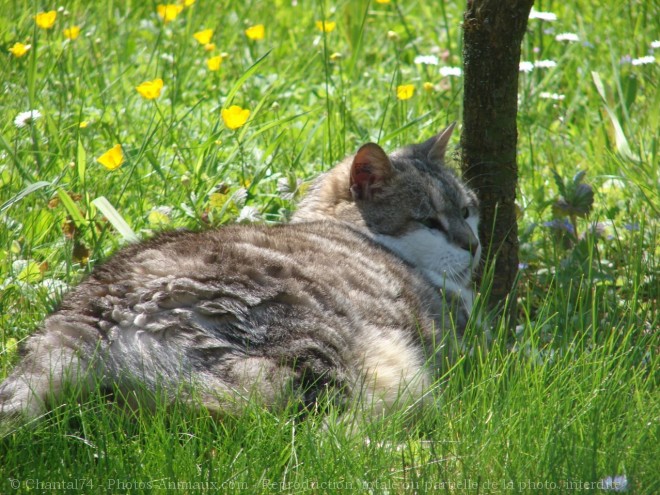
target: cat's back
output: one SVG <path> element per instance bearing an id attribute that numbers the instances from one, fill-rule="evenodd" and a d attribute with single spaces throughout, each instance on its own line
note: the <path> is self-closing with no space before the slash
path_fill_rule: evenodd
<path id="1" fill-rule="evenodd" d="M 63 312 L 80 311 L 99 319 L 97 326 L 111 339 L 130 327 L 161 333 L 164 328 L 219 333 L 240 327 L 246 342 L 253 346 L 271 339 L 281 326 L 282 335 L 292 335 L 291 328 L 311 325 L 346 328 L 351 327 L 378 326 L 385 328 L 408 326 L 433 310 L 438 295 L 422 276 L 399 258 L 358 231 L 341 223 L 320 221 L 276 226 L 231 226 L 200 232 L 176 231 L 162 234 L 149 241 L 126 247 L 96 268 L 88 279 L 71 293 L 63 303 Z"/>
<path id="2" fill-rule="evenodd" d="M 201 382 L 204 390 L 226 390 L 231 396 L 260 382 L 258 394 L 272 404 L 280 394 L 274 390 L 291 386 L 307 391 L 303 401 L 312 404 L 323 387 L 353 387 L 366 380 L 371 382 L 365 390 L 383 389 L 387 403 L 395 401 L 402 381 L 424 376 L 419 370 L 425 361 L 424 348 L 431 344 L 436 318 L 443 314 L 442 300 L 429 283 L 405 262 L 358 231 L 341 223 L 324 221 L 276 226 L 231 226 L 203 232 L 171 232 L 122 250 L 100 266 L 63 301 L 62 308 L 45 321 L 45 330 L 61 330 L 65 325 L 86 341 L 87 352 L 93 353 L 95 344 L 102 346 L 104 372 L 114 380 L 126 373 L 152 385 L 161 380 L 175 384 L 185 375 Z M 220 410 L 227 407 L 212 400 L 206 406 Z"/>
<path id="3" fill-rule="evenodd" d="M 389 290 L 403 290 L 402 283 L 421 280 L 408 265 L 398 257 L 357 230 L 338 222 L 314 222 L 273 226 L 255 225 L 235 225 L 199 232 L 181 230 L 163 233 L 150 240 L 125 247 L 93 270 L 89 283 L 98 284 L 117 284 L 144 285 L 156 279 L 191 278 L 215 283 L 243 278 L 267 285 L 292 279 L 321 283 L 334 281 L 339 289 L 342 285 L 366 292 L 376 291 L 385 296 Z"/>

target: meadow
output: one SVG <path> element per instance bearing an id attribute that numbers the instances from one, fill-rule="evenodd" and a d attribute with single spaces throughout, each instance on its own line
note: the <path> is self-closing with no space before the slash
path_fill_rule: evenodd
<path id="1" fill-rule="evenodd" d="M 217 422 L 204 413 L 179 406 L 127 411 L 98 394 L 66 403 L 41 420 L 0 437 L 0 493 L 158 493 L 176 489 L 184 493 L 528 493 L 619 492 L 646 494 L 660 493 L 660 232 L 660 91 L 660 3 L 633 0 L 537 1 L 523 45 L 519 92 L 519 185 L 520 275 L 516 289 L 517 311 L 513 322 L 494 321 L 492 342 L 485 343 L 477 327 L 467 333 L 465 350 L 438 379 L 434 401 L 412 421 L 403 414 L 364 424 L 359 434 L 347 431 L 332 409 L 323 415 L 263 411 L 255 406 L 240 417 Z M 174 4 L 128 0 L 46 2 L 3 0 L 0 25 L 0 379 L 7 375 L 18 358 L 17 346 L 57 304 L 61 294 L 121 245 L 170 228 L 206 229 L 234 222 L 286 222 L 311 179 L 370 140 L 388 150 L 429 137 L 451 122 L 462 120 L 462 2 L 362 0 L 184 1 Z"/>

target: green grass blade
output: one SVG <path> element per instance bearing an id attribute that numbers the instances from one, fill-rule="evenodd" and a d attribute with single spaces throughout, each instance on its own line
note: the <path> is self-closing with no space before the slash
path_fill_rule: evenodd
<path id="1" fill-rule="evenodd" d="M 102 196 L 93 200 L 92 202 L 108 220 L 123 238 L 126 242 L 135 242 L 139 241 L 139 237 L 137 235 L 131 228 L 126 221 L 104 196 Z"/>
<path id="2" fill-rule="evenodd" d="M 87 222 L 81 213 L 78 207 L 66 191 L 58 187 L 57 193 L 60 200 L 67 211 L 79 229 L 85 226 Z"/>
<path id="3" fill-rule="evenodd" d="M 43 181 L 39 181 L 28 186 L 15 196 L 4 203 L 0 207 L 0 214 L 6 210 L 16 203 L 20 201 L 27 196 L 32 193 L 38 190 L 53 185 L 49 182 Z"/>
<path id="4" fill-rule="evenodd" d="M 610 107 L 608 103 L 604 86 L 600 76 L 598 72 L 592 71 L 592 77 L 596 88 L 604 103 L 604 107 L 614 128 L 615 136 L 615 141 L 617 150 L 624 158 L 636 162 L 640 162 L 639 157 L 632 152 L 629 144 L 622 127 L 614 111 Z"/>
<path id="5" fill-rule="evenodd" d="M 242 74 L 234 84 L 227 95 L 225 102 L 223 106 L 224 109 L 228 108 L 231 104 L 233 100 L 235 95 L 248 78 L 252 76 L 261 65 L 265 62 L 271 51 L 269 50 L 254 63 L 247 71 Z"/>

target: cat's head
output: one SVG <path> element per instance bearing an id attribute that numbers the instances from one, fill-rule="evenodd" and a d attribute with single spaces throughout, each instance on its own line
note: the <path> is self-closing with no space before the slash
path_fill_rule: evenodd
<path id="1" fill-rule="evenodd" d="M 319 178 L 311 188 L 292 221 L 335 220 L 346 222 L 362 230 L 375 240 L 392 250 L 424 272 L 436 286 L 467 287 L 480 257 L 481 247 L 478 238 L 478 204 L 476 196 L 453 172 L 444 166 L 445 151 L 454 126 L 452 125 L 423 143 L 403 147 L 387 155 L 379 145 L 373 143 L 365 144 L 356 153 Z"/>

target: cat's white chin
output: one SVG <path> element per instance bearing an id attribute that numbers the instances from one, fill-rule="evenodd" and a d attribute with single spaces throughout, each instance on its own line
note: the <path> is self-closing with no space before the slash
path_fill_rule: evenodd
<path id="1" fill-rule="evenodd" d="M 380 234 L 375 235 L 373 239 L 398 254 L 401 258 L 417 267 L 429 280 L 436 287 L 461 295 L 467 306 L 471 307 L 473 296 L 470 286 L 473 270 L 479 259 L 480 249 L 473 255 L 468 251 L 448 242 L 442 233 L 433 231 L 425 228 L 421 228 L 398 237 Z"/>

